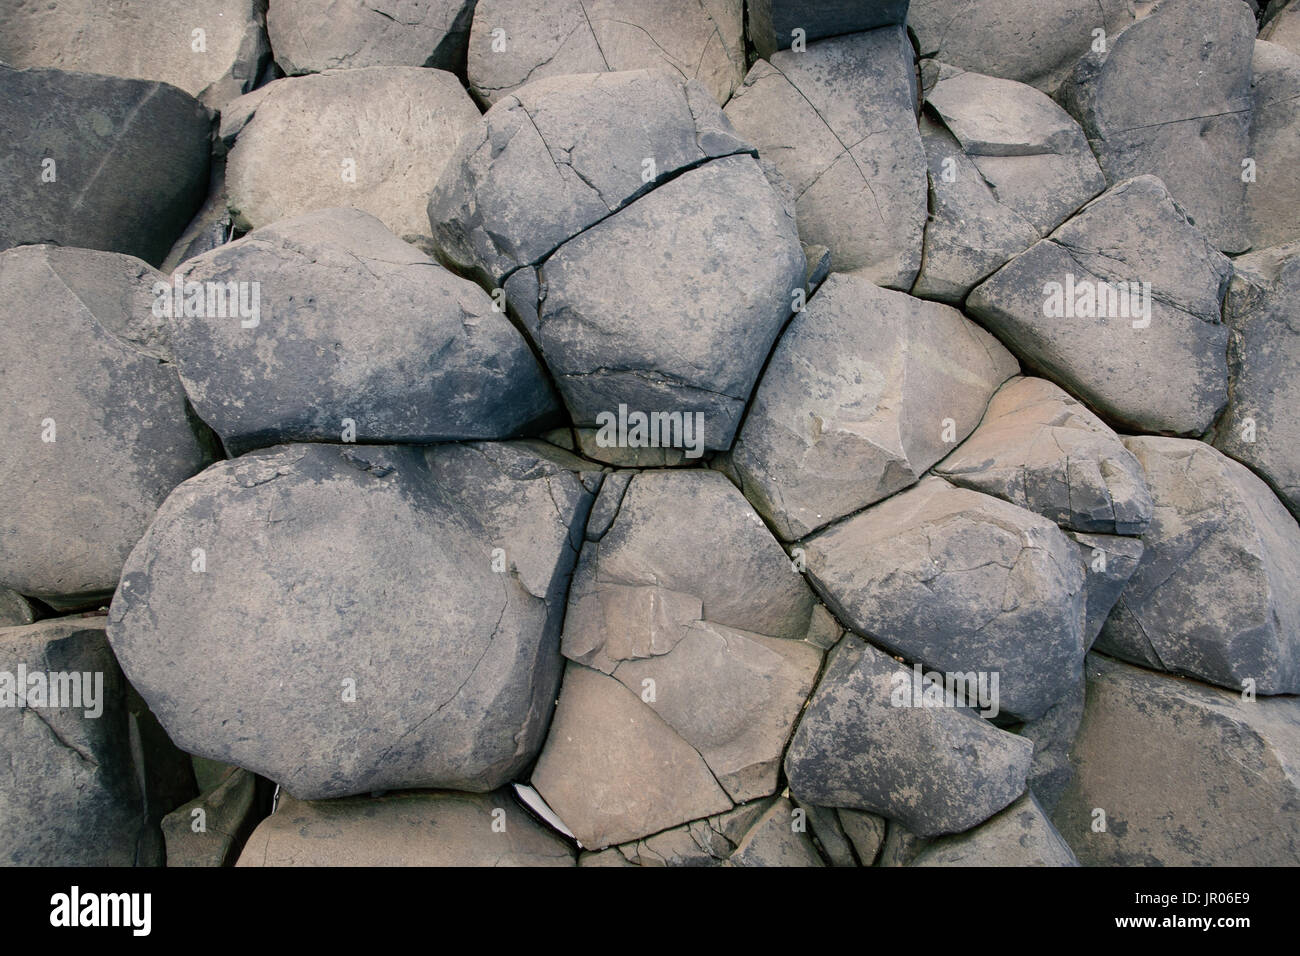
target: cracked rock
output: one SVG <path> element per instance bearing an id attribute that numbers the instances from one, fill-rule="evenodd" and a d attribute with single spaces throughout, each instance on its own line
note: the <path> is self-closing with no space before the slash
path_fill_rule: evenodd
<path id="1" fill-rule="evenodd" d="M 718 103 L 725 103 L 746 73 L 741 0 L 661 0 L 640 4 L 607 0 L 477 0 L 469 43 L 468 73 L 471 90 L 483 101 L 493 105 L 526 83 L 551 76 L 649 69 L 700 82 Z"/>
<path id="2" fill-rule="evenodd" d="M 565 590 L 590 500 L 566 453 L 520 442 L 500 445 L 374 446 L 287 445 L 217 464 L 175 490 L 132 555 L 110 610 L 109 637 L 123 666 L 174 738 L 189 752 L 256 771 L 303 800 L 401 788 L 442 787 L 482 792 L 503 785 L 530 763 L 542 741 L 560 675 L 559 632 Z"/>
<path id="3" fill-rule="evenodd" d="M 1300 174 L 1293 160 L 1300 150 L 1300 54 L 1263 40 L 1256 41 L 1252 63 L 1253 105 L 1249 157 L 1254 160 L 1254 179 L 1246 183 L 1246 207 L 1248 235 L 1252 249 L 1259 250 L 1300 238 Z M 1300 12 L 1297 6 L 1291 17 Z"/>
<path id="4" fill-rule="evenodd" d="M 168 867 L 217 867 L 234 865 L 245 842 L 257 823 L 257 776 L 236 767 L 231 769 L 217 786 L 168 814 L 161 823 L 166 845 L 166 863 Z"/>
<path id="5" fill-rule="evenodd" d="M 230 103 L 223 112 L 219 136 L 228 152 L 226 178 L 229 206 L 237 229 L 247 231 L 313 210 L 341 206 L 361 209 L 375 216 L 400 238 L 429 236 L 425 207 L 432 188 L 461 138 L 475 127 L 479 113 L 453 73 L 414 67 L 369 67 L 279 79 Z"/>
<path id="6" fill-rule="evenodd" d="M 988 674 L 989 717 L 1003 711 L 1027 720 L 1039 716 L 1063 696 L 1078 679 L 1084 655 L 1085 595 L 1083 573 L 1074 544 L 1050 521 L 1007 502 L 953 486 L 938 478 L 928 478 L 913 488 L 802 541 L 812 585 L 841 620 L 890 651 L 932 669 L 951 674 Z M 994 674 L 998 675 L 999 691 L 991 691 Z"/>
<path id="7" fill-rule="evenodd" d="M 965 831 L 1005 807 L 1023 792 L 1033 745 L 1025 739 L 997 729 L 967 709 L 944 707 L 893 707 L 890 701 L 896 685 L 911 678 L 910 670 L 855 636 L 846 636 L 832 653 L 826 672 L 795 734 L 784 764 L 795 797 L 828 806 L 870 811 L 899 821 L 922 837 Z"/>
<path id="8" fill-rule="evenodd" d="M 504 438 L 539 429 L 561 413 L 551 387 L 524 339 L 479 287 L 452 274 L 386 230 L 377 219 L 359 210 L 334 209 L 312 212 L 268 226 L 185 263 L 179 280 L 226 288 L 250 276 L 259 282 L 258 314 L 251 320 L 231 307 L 230 314 L 171 317 L 172 340 L 181 379 L 198 414 L 216 430 L 232 453 L 289 441 L 338 441 L 349 419 L 359 442 L 412 442 Z"/>
<path id="9" fill-rule="evenodd" d="M 928 844 L 909 865 L 921 867 L 943 866 L 1006 867 L 1070 867 L 1079 865 L 1074 853 L 1057 831 L 1032 793 L 1026 793 L 1014 803 L 981 825 L 965 833 L 945 837 Z"/>
<path id="10" fill-rule="evenodd" d="M 1019 370 L 1017 362 L 993 337 L 952 308 L 877 287 L 861 277 L 833 274 L 789 325 L 771 358 L 730 458 L 739 485 L 785 540 L 797 539 L 911 485 L 978 424 L 995 389 Z"/>
<path id="11" fill-rule="evenodd" d="M 820 867 L 825 865 L 818 854 L 806 829 L 796 827 L 792 818 L 795 808 L 789 799 L 782 797 L 774 801 L 728 858 L 729 865 L 743 867 Z"/>
<path id="12" fill-rule="evenodd" d="M 1085 569 L 1085 576 L 1087 612 L 1085 630 L 1085 643 L 1091 647 L 1139 563 L 1145 549 L 1142 540 L 1114 535 L 1099 535 L 1067 531 L 1068 536 L 1075 542 Z"/>
<path id="13" fill-rule="evenodd" d="M 748 35 L 760 57 L 769 58 L 778 50 L 790 49 L 799 30 L 801 40 L 809 41 L 866 31 L 885 26 L 905 24 L 908 12 L 908 0 L 822 0 L 814 4 L 800 0 L 748 0 L 746 5 Z"/>
<path id="14" fill-rule="evenodd" d="M 800 238 L 807 244 L 828 246 L 834 272 L 858 271 L 878 285 L 904 290 L 910 289 L 920 267 L 922 236 L 927 213 L 926 159 L 916 120 L 917 91 L 912 48 L 902 27 L 888 27 L 812 43 L 805 52 L 782 51 L 755 63 L 725 112 L 740 134 L 756 146 L 761 157 L 775 168 L 796 210 Z"/>
<path id="15" fill-rule="evenodd" d="M 1294 583 L 1300 579 L 1300 527 L 1264 482 L 1245 467 L 1200 441 L 1135 436 L 1124 440 L 1145 471 L 1155 506 L 1152 523 L 1142 538 L 1145 552 L 1096 643 L 1096 650 L 1156 669 L 1191 676 L 1230 688 L 1249 686 L 1258 694 L 1300 694 L 1300 597 Z"/>
<path id="16" fill-rule="evenodd" d="M 1151 500 L 1139 465 L 1117 435 L 1079 402 L 1045 379 L 1013 378 L 994 395 L 977 430 L 935 468 L 935 473 L 958 485 L 998 497 L 1049 518 L 1063 528 L 1084 532 L 1137 535 L 1145 530 L 1151 518 Z"/>
<path id="17" fill-rule="evenodd" d="M 1011 261 L 972 292 L 966 308 L 1023 359 L 1026 364 L 1079 396 L 1106 420 L 1142 430 L 1200 435 L 1207 429 L 1227 400 L 1226 328 L 1219 309 L 1231 272 L 1231 262 L 1212 248 L 1155 176 L 1143 176 L 1113 186 L 1054 232 Z"/>
<path id="18" fill-rule="evenodd" d="M 168 356 L 162 320 L 152 318 L 153 284 L 166 278 L 139 260 L 120 254 L 44 246 L 29 246 L 0 252 L 0 485 L 6 503 L 0 507 L 0 584 L 57 606 L 78 607 L 101 601 L 115 588 L 124 561 L 169 492 L 210 460 L 205 445 L 188 420 L 185 395 Z"/>

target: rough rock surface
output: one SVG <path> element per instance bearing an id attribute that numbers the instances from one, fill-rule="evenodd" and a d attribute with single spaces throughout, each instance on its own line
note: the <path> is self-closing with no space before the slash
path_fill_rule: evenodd
<path id="1" fill-rule="evenodd" d="M 1128 582 L 1137 568 L 1145 548 L 1141 540 L 1122 536 L 1089 534 L 1070 531 L 1066 533 L 1077 545 L 1085 570 L 1085 579 L 1087 611 L 1085 630 L 1085 643 L 1090 647 L 1100 632 Z"/>
<path id="2" fill-rule="evenodd" d="M 1256 41 L 1252 63 L 1252 82 L 1253 104 L 1249 156 L 1253 161 L 1253 180 L 1246 182 L 1246 207 L 1248 236 L 1252 249 L 1259 250 L 1300 238 L 1300 172 L 1293 161 L 1300 147 L 1300 54 L 1270 42 Z"/>
<path id="3" fill-rule="evenodd" d="M 1027 778 L 1028 788 L 1041 806 L 1049 813 L 1055 809 L 1073 774 L 1070 762 L 1070 752 L 1077 735 L 1085 704 L 1086 682 L 1082 675 L 1075 686 L 1040 718 L 1020 725 L 1016 732 L 1031 741 L 1034 747 L 1033 759 Z"/>
<path id="4" fill-rule="evenodd" d="M 1078 861 L 1068 845 L 1061 837 L 1032 793 L 1027 793 L 1014 803 L 981 825 L 965 833 L 944 837 L 929 844 L 913 859 L 912 866 L 1041 867 L 1079 866 Z"/>
<path id="5" fill-rule="evenodd" d="M 729 460 L 740 487 L 786 541 L 799 538 L 911 485 L 978 424 L 995 389 L 1018 370 L 1017 362 L 994 338 L 952 308 L 877 287 L 859 276 L 833 274 L 788 326 L 769 363 Z"/>
<path id="6" fill-rule="evenodd" d="M 443 787 L 483 792 L 503 785 L 531 761 L 542 741 L 560 672 L 558 641 L 563 596 L 590 500 L 577 475 L 526 445 L 451 445 L 427 447 L 288 445 L 214 466 L 174 491 L 130 559 L 110 611 L 110 639 L 122 665 L 178 743 L 190 752 L 255 770 L 304 800 L 404 787 Z M 285 680 L 286 659 L 294 661 L 295 678 Z"/>
<path id="7" fill-rule="evenodd" d="M 332 0 L 325 12 L 315 0 L 271 0 L 266 17 L 266 26 L 278 65 L 289 75 L 321 72 L 332 69 L 389 66 L 428 67 L 455 72 L 463 65 L 475 0 L 382 0 L 371 7 L 361 0 Z"/>
<path id="8" fill-rule="evenodd" d="M 866 31 L 885 26 L 904 24 L 908 14 L 908 0 L 822 0 L 816 3 L 805 3 L 798 0 L 749 0 L 746 4 L 748 34 L 759 56 L 770 58 L 775 51 L 790 49 L 796 38 L 796 31 L 801 31 L 799 39 L 809 41 Z"/>
<path id="9" fill-rule="evenodd" d="M 0 588 L 0 627 L 10 627 L 33 623 L 35 619 L 31 604 L 20 594 L 8 589 Z"/>
<path id="10" fill-rule="evenodd" d="M 257 822 L 257 776 L 232 767 L 223 780 L 214 788 L 168 814 L 161 823 L 166 845 L 166 863 L 168 867 L 213 867 L 234 865 L 241 849 Z"/>
<path id="11" fill-rule="evenodd" d="M 1300 527 L 1264 482 L 1246 468 L 1202 442 L 1154 437 L 1133 437 L 1125 442 L 1144 468 L 1155 506 L 1151 525 L 1143 537 L 1144 553 L 1096 644 L 1097 650 L 1160 670 L 1193 676 L 1223 686 L 1241 689 L 1247 679 L 1258 694 L 1300 694 L 1300 594 L 1295 585 L 1300 579 Z"/>

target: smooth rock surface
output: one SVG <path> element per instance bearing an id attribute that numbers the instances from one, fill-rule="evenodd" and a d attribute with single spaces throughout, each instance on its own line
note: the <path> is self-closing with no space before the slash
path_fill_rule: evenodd
<path id="1" fill-rule="evenodd" d="M 266 26 L 278 65 L 289 75 L 378 66 L 427 67 L 454 72 L 462 68 L 475 6 L 474 0 L 383 0 L 370 7 L 361 0 L 332 0 L 324 11 L 317 0 L 271 0 L 266 18 Z"/>
<path id="2" fill-rule="evenodd" d="M 969 832 L 941 838 L 926 846 L 910 865 L 919 867 L 952 866 L 996 867 L 1058 867 L 1079 866 L 1078 862 L 1070 848 L 1057 832 L 1032 793 L 1027 793 L 1014 803 L 989 820 Z"/>

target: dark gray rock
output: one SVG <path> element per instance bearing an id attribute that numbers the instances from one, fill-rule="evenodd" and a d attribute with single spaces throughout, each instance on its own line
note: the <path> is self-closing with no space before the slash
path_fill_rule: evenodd
<path id="1" fill-rule="evenodd" d="M 884 843 L 888 823 L 886 819 L 876 814 L 844 808 L 840 808 L 835 811 L 845 836 L 851 842 L 860 866 L 873 866 Z"/>
<path id="2" fill-rule="evenodd" d="M 1072 690 L 1042 716 L 1019 727 L 1016 732 L 1034 744 L 1033 760 L 1027 778 L 1028 787 L 1041 806 L 1049 813 L 1055 809 L 1073 774 L 1070 762 L 1070 751 L 1076 739 L 1085 704 L 1085 681 L 1082 677 Z"/>
<path id="3" fill-rule="evenodd" d="M 1032 793 L 1026 793 L 1014 803 L 989 820 L 968 832 L 944 837 L 929 844 L 916 857 L 910 865 L 921 867 L 973 866 L 978 867 L 1069 867 L 1080 865 L 1068 845 L 1061 837 Z"/>
<path id="4" fill-rule="evenodd" d="M 774 801 L 759 820 L 749 831 L 728 859 L 729 865 L 743 867 L 819 867 L 825 865 L 818 854 L 806 827 L 796 828 L 793 816 L 796 809 L 788 798 L 782 797 Z"/>
<path id="5" fill-rule="evenodd" d="M 10 627 L 33 623 L 35 619 L 31 605 L 23 596 L 9 589 L 0 588 L 0 627 Z"/>
<path id="6" fill-rule="evenodd" d="M 168 814 L 161 823 L 166 845 L 166 862 L 168 867 L 217 867 L 234 865 L 241 849 L 258 821 L 258 777 L 246 771 L 234 767 L 217 786 Z"/>
<path id="7" fill-rule="evenodd" d="M 799 30 L 803 41 L 809 42 L 823 38 L 861 32 L 885 26 L 905 24 L 908 13 L 908 0 L 822 0 L 816 3 L 801 2 L 797 0 L 750 0 L 746 3 L 748 35 L 760 57 L 769 58 L 778 50 L 789 50 Z"/>
<path id="8" fill-rule="evenodd" d="M 1069 531 L 1068 535 L 1076 544 L 1084 567 L 1087 611 L 1085 630 L 1085 642 L 1089 647 L 1095 640 L 1138 566 L 1145 548 L 1141 540 L 1114 535 L 1096 535 Z"/>

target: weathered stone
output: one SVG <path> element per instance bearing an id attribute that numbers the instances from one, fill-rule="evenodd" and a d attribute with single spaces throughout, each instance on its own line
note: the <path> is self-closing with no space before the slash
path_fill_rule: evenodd
<path id="1" fill-rule="evenodd" d="M 1295 865 L 1300 858 L 1300 793 L 1295 770 L 1300 753 L 1300 700 L 1293 698 L 1242 700 L 1241 695 L 1149 672 L 1092 654 L 1089 659 L 1087 705 L 1074 753 L 1075 776 L 1052 820 L 1084 865 L 1246 866 Z M 1099 809 L 1105 813 L 1105 829 L 1095 827 Z"/>
<path id="2" fill-rule="evenodd" d="M 851 842 L 860 866 L 873 866 L 884 842 L 887 825 L 886 819 L 876 814 L 844 808 L 839 808 L 836 813 L 844 833 Z"/>
<path id="3" fill-rule="evenodd" d="M 1300 595 L 1295 585 L 1300 579 L 1300 527 L 1261 479 L 1208 445 L 1197 441 L 1135 436 L 1124 441 L 1143 466 L 1155 505 L 1151 526 L 1143 537 L 1144 553 L 1097 641 L 1096 650 L 1160 670 L 1197 677 L 1226 687 L 1243 688 L 1245 680 L 1259 694 L 1300 694 Z"/>
<path id="4" fill-rule="evenodd" d="M 1300 148 L 1300 54 L 1271 43 L 1256 40 L 1252 62 L 1252 84 L 1253 106 L 1248 157 L 1253 161 L 1253 178 L 1246 182 L 1246 207 L 1248 238 L 1253 249 L 1258 250 L 1300 238 L 1300 172 L 1293 161 Z"/>
<path id="5" fill-rule="evenodd" d="M 23 596 L 14 591 L 4 588 L 0 588 L 0 627 L 10 627 L 33 623 L 35 619 L 31 605 Z"/>
<path id="6" fill-rule="evenodd" d="M 1086 606 L 1085 644 L 1091 647 L 1128 582 L 1137 568 L 1145 548 L 1141 540 L 1113 535 L 1095 535 L 1070 531 L 1066 533 L 1078 547 L 1085 570 Z"/>
<path id="7" fill-rule="evenodd" d="M 1016 732 L 1034 744 L 1033 760 L 1027 778 L 1028 787 L 1040 805 L 1049 813 L 1055 809 L 1073 774 L 1070 762 L 1070 750 L 1076 739 L 1085 704 L 1085 680 L 1081 677 L 1075 687 L 1041 717 L 1020 726 Z"/>
<path id="8" fill-rule="evenodd" d="M 0 62 L 0 139 L 6 144 L 0 163 L 0 251 L 17 245 L 45 243 L 124 253 L 158 265 L 201 204 L 209 181 L 211 112 L 190 96 L 169 84 L 47 69 L 14 70 Z"/>
<path id="9" fill-rule="evenodd" d="M 234 865 L 240 850 L 258 821 L 256 817 L 257 778 L 245 770 L 235 769 L 216 787 L 170 813 L 161 822 L 166 845 L 166 861 L 168 867 L 217 867 Z"/>
<path id="10" fill-rule="evenodd" d="M 1004 867 L 1067 867 L 1079 865 L 1073 852 L 1057 831 L 1032 793 L 1026 793 L 1014 803 L 981 825 L 965 833 L 944 837 L 926 846 L 910 865 L 921 867 L 950 866 Z"/>
<path id="11" fill-rule="evenodd" d="M 795 808 L 790 800 L 783 797 L 776 800 L 746 835 L 729 858 L 729 865 L 744 867 L 819 867 L 824 865 L 805 829 L 795 830 L 792 818 Z"/>
<path id="12" fill-rule="evenodd" d="M 749 0 L 746 5 L 748 35 L 760 57 L 770 58 L 777 50 L 790 49 L 797 36 L 803 42 L 866 31 L 885 26 L 905 24 L 908 12 L 908 0 L 821 0 L 815 4 L 795 0 Z"/>
<path id="13" fill-rule="evenodd" d="M 996 340 L 954 309 L 879 288 L 859 276 L 832 275 L 786 329 L 764 373 L 730 460 L 743 491 L 785 540 L 796 539 L 909 486 L 980 422 L 990 397 L 1002 382 L 1019 370 L 1016 361 Z"/>
<path id="14" fill-rule="evenodd" d="M 897 868 L 910 866 L 919 854 L 932 842 L 932 838 L 918 835 L 896 821 L 888 820 L 886 826 L 885 838 L 874 866 L 878 867 Z"/>
<path id="15" fill-rule="evenodd" d="M 456 72 L 464 62 L 475 0 L 389 0 L 370 7 L 361 0 L 334 0 L 325 13 L 314 0 L 271 0 L 265 22 L 278 65 L 289 75 L 322 72 L 330 69 L 381 66 L 427 67 Z"/>
<path id="16" fill-rule="evenodd" d="M 110 638 L 121 663 L 175 739 L 188 751 L 257 771 L 300 798 L 322 798 L 398 788 L 442 787 L 484 792 L 504 784 L 531 762 L 542 742 L 560 672 L 558 642 L 563 598 L 590 498 L 561 452 L 525 444 L 414 447 L 289 445 L 215 465 L 173 492 L 128 563 L 110 613 Z M 293 660 L 294 679 L 283 677 L 286 660 Z"/>
<path id="17" fill-rule="evenodd" d="M 1278 45 L 1294 53 L 1300 54 L 1300 5 L 1290 2 L 1283 4 L 1272 2 L 1269 7 L 1267 19 L 1259 33 L 1259 39 Z"/>
<path id="18" fill-rule="evenodd" d="M 822 856 L 831 866 L 850 867 L 857 865 L 852 846 L 841 825 L 835 809 L 806 804 L 797 806 L 803 813 L 802 823 L 797 823 L 794 818 L 789 824 L 797 830 L 801 824 L 811 835 Z"/>

